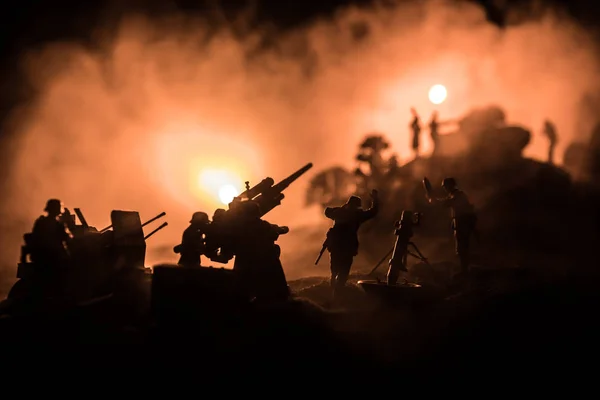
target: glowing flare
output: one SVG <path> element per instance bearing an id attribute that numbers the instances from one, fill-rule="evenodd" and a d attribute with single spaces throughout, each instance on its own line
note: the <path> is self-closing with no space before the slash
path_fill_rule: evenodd
<path id="1" fill-rule="evenodd" d="M 232 185 L 228 184 L 223 186 L 219 189 L 218 196 L 220 200 L 224 205 L 228 205 L 235 197 L 239 195 L 239 191 Z"/>
<path id="2" fill-rule="evenodd" d="M 447 92 L 446 88 L 442 85 L 440 84 L 436 84 L 430 88 L 428 96 L 429 96 L 429 99 L 433 104 L 438 105 L 444 102 L 447 97 Z"/>

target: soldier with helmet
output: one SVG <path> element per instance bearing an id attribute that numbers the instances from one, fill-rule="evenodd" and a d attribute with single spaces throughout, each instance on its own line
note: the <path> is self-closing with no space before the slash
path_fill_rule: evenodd
<path id="1" fill-rule="evenodd" d="M 443 198 L 429 198 L 429 203 L 438 202 L 450 208 L 451 210 L 452 224 L 455 240 L 455 249 L 459 259 L 462 273 L 468 272 L 470 260 L 470 239 L 475 231 L 477 219 L 473 204 L 469 200 L 465 192 L 459 189 L 456 181 L 453 177 L 449 177 L 442 180 L 442 186 L 448 195 Z"/>
<path id="2" fill-rule="evenodd" d="M 340 207 L 329 207 L 325 209 L 325 216 L 334 221 L 334 224 L 327 233 L 326 246 L 330 254 L 331 284 L 334 298 L 339 289 L 344 287 L 349 275 L 354 258 L 358 253 L 359 244 L 358 237 L 358 230 L 363 223 L 377 215 L 379 208 L 378 192 L 374 189 L 371 193 L 372 203 L 372 207 L 364 211 L 361 207 L 362 201 L 358 196 L 351 196 L 346 203 L 346 204 Z"/>
<path id="3" fill-rule="evenodd" d="M 284 301 L 289 298 L 290 292 L 280 258 L 280 248 L 276 243 L 279 236 L 290 232 L 288 227 L 275 225 L 261 219 L 260 205 L 253 201 L 244 201 L 238 203 L 235 208 L 235 218 L 234 231 L 229 233 L 229 245 L 235 257 L 233 269 L 237 275 L 241 284 L 251 297 L 260 301 L 273 302 Z"/>
<path id="4" fill-rule="evenodd" d="M 43 264 L 55 270 L 65 265 L 69 257 L 68 248 L 68 244 L 72 236 L 64 222 L 60 217 L 63 211 L 63 207 L 62 202 L 58 199 L 51 199 L 47 201 L 44 211 L 48 214 L 39 217 L 35 222 L 30 236 L 28 237 L 31 250 L 30 254 L 33 262 Z"/>
<path id="5" fill-rule="evenodd" d="M 175 247 L 174 251 L 180 254 L 180 258 L 178 264 L 185 267 L 197 267 L 201 266 L 201 255 L 204 254 L 205 247 L 204 236 L 210 223 L 208 215 L 203 212 L 195 212 L 192 217 L 189 227 L 183 232 L 181 244 Z"/>

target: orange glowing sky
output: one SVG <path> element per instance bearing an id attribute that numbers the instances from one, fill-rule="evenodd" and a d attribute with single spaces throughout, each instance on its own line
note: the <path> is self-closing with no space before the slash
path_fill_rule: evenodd
<path id="1" fill-rule="evenodd" d="M 551 115 L 562 137 L 556 152 L 560 155 L 571 139 L 587 135 L 595 120 L 580 106 L 583 95 L 600 87 L 595 49 L 583 30 L 555 13 L 502 32 L 485 21 L 483 11 L 474 5 L 458 5 L 454 2 L 421 2 L 396 9 L 342 10 L 333 21 L 323 20 L 275 39 L 275 48 L 246 58 L 247 53 L 256 47 L 258 33 L 239 40 L 225 26 L 209 40 L 203 40 L 209 29 L 189 16 L 172 16 L 159 23 L 139 15 L 123 20 L 114 38 L 104 40 L 100 50 L 89 50 L 76 43 L 54 43 L 41 50 L 28 53 L 24 62 L 39 96 L 13 118 L 16 154 L 10 166 L 8 197 L 3 205 L 3 219 L 12 232 L 30 229 L 30 222 L 39 215 L 47 198 L 59 197 L 70 207 L 81 207 L 93 225 L 106 226 L 110 209 L 139 209 L 143 219 L 166 210 L 169 227 L 152 237 L 152 246 L 168 246 L 177 242 L 193 211 L 212 212 L 223 205 L 218 196 L 221 180 L 241 191 L 246 180 L 252 185 L 269 176 L 277 181 L 310 161 L 316 166 L 287 191 L 283 206 L 268 215 L 272 222 L 291 225 L 319 220 L 318 212 L 303 210 L 304 191 L 312 173 L 336 165 L 353 168 L 356 148 L 365 132 L 385 132 L 400 160 L 410 159 L 409 137 L 410 107 L 416 107 L 425 123 L 436 109 L 442 120 L 458 117 L 473 107 L 498 103 L 505 106 L 509 121 L 531 127 L 535 134 L 526 154 L 545 158 L 547 144 L 541 133 L 543 119 Z M 4 255 L 3 265 L 14 265 L 22 233 L 6 236 L 4 228 L 1 240 L 11 248 Z M 447 98 L 440 105 L 433 105 L 428 92 L 437 83 L 447 88 Z M 364 42 L 353 39 L 351 26 L 358 22 L 369 25 L 370 35 Z M 431 149 L 427 134 L 423 134 L 424 154 Z"/>

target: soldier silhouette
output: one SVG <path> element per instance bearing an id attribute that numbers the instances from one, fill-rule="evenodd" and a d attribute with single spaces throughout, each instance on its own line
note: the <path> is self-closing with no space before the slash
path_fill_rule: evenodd
<path id="1" fill-rule="evenodd" d="M 239 281 L 250 295 L 258 301 L 271 302 L 286 301 L 290 295 L 289 289 L 280 259 L 280 247 L 275 243 L 280 235 L 288 233 L 289 227 L 275 225 L 261 219 L 261 213 L 259 205 L 252 201 L 239 202 L 236 208 L 236 215 L 239 219 L 235 225 L 237 229 L 233 234 L 231 246 L 235 255 L 233 270 L 238 275 Z"/>
<path id="2" fill-rule="evenodd" d="M 452 224 L 455 240 L 455 249 L 461 265 L 461 273 L 467 273 L 469 269 L 470 259 L 470 239 L 475 231 L 477 221 L 477 217 L 473 206 L 470 202 L 465 192 L 459 189 L 454 178 L 449 177 L 443 180 L 442 186 L 447 193 L 447 196 L 443 198 L 429 198 L 430 203 L 436 201 L 450 208 L 451 210 Z"/>
<path id="3" fill-rule="evenodd" d="M 181 244 L 174 250 L 180 254 L 180 258 L 178 264 L 185 267 L 197 267 L 201 266 L 201 257 L 205 252 L 204 235 L 206 232 L 210 222 L 207 214 L 203 212 L 195 212 L 192 217 L 189 227 L 183 232 Z"/>
<path id="4" fill-rule="evenodd" d="M 411 211 L 406 210 L 402 212 L 401 219 L 394 224 L 396 228 L 395 233 L 397 237 L 393 251 L 393 255 L 389 262 L 389 267 L 387 275 L 387 285 L 395 285 L 399 279 L 400 271 L 406 272 L 407 270 L 408 246 L 413 235 L 413 228 L 419 224 L 419 220 L 415 218 L 415 214 Z"/>
<path id="5" fill-rule="evenodd" d="M 554 164 L 554 153 L 555 149 L 558 139 L 555 125 L 549 120 L 544 120 L 544 127 L 543 131 L 544 135 L 548 138 L 549 142 L 548 159 L 548 163 Z"/>
<path id="6" fill-rule="evenodd" d="M 39 217 L 35 222 L 31 233 L 28 238 L 31 246 L 31 258 L 34 263 L 44 264 L 51 272 L 56 272 L 66 265 L 69 259 L 68 244 L 72 236 L 67 227 L 61 218 L 63 207 L 60 199 L 49 199 L 44 210 L 47 214 Z"/>
<path id="7" fill-rule="evenodd" d="M 439 135 L 439 129 L 438 114 L 435 110 L 432 114 L 431 119 L 429 123 L 430 136 L 432 141 L 433 147 L 433 152 L 435 155 L 436 149 L 438 149 Z"/>
<path id="8" fill-rule="evenodd" d="M 412 148 L 415 154 L 415 158 L 419 156 L 420 139 L 421 125 L 419 116 L 415 108 L 411 108 L 410 111 L 413 117 L 412 121 L 410 125 L 410 128 L 412 132 Z"/>
<path id="9" fill-rule="evenodd" d="M 364 210 L 360 207 L 362 202 L 360 198 L 356 196 L 351 196 L 346 203 L 346 204 L 340 207 L 329 207 L 325 209 L 325 216 L 334 221 L 334 224 L 327 233 L 326 246 L 330 254 L 331 283 L 334 299 L 339 289 L 344 287 L 349 275 L 354 258 L 358 253 L 359 244 L 357 232 L 362 224 L 377 215 L 379 208 L 378 192 L 374 189 L 371 193 L 372 205 L 370 209 Z"/>

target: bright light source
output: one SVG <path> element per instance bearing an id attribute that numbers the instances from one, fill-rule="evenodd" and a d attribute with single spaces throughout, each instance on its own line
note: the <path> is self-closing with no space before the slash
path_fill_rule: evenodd
<path id="1" fill-rule="evenodd" d="M 205 169 L 200 173 L 199 182 L 200 186 L 204 191 L 223 204 L 228 205 L 234 198 L 240 194 L 238 187 L 240 186 L 239 178 L 228 171 L 222 170 Z"/>
<path id="2" fill-rule="evenodd" d="M 218 195 L 221 202 L 225 205 L 227 205 L 232 202 L 235 197 L 239 195 L 239 193 L 237 189 L 232 185 L 228 184 L 223 186 L 219 189 Z"/>
<path id="3" fill-rule="evenodd" d="M 429 91 L 429 99 L 433 104 L 438 105 L 444 102 L 447 97 L 447 92 L 446 88 L 442 85 L 441 84 L 437 84 L 433 86 L 432 86 Z"/>

